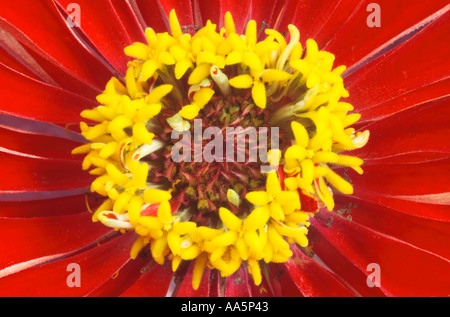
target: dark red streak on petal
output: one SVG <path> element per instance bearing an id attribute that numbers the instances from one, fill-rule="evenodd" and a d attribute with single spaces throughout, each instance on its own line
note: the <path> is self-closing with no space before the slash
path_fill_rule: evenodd
<path id="1" fill-rule="evenodd" d="M 88 213 L 83 214 L 64 216 L 33 218 L 0 218 L 0 233 L 2 240 L 0 247 L 0 270 L 12 265 L 42 257 L 75 251 L 95 241 L 112 230 L 98 223 L 92 223 L 92 215 Z"/>
<path id="2" fill-rule="evenodd" d="M 123 297 L 164 297 L 168 292 L 174 274 L 169 266 L 163 266 L 158 264 L 154 264 L 149 270 L 143 270 L 140 278 L 132 285 L 125 291 L 120 295 Z"/>
<path id="3" fill-rule="evenodd" d="M 450 279 L 449 269 L 450 265 L 449 261 L 433 254 L 387 235 L 382 234 L 364 226 L 351 222 L 340 217 L 334 217 L 331 226 L 325 226 L 313 218 L 312 223 L 319 232 L 347 258 L 362 271 L 368 272 L 368 264 L 375 263 L 379 265 L 381 277 L 380 284 L 394 296 L 447 296 Z"/>
<path id="4" fill-rule="evenodd" d="M 124 48 L 132 43 L 132 41 L 117 15 L 116 11 L 110 0 L 104 0 L 92 1 L 82 0 L 77 2 L 80 7 L 82 18 L 80 25 L 80 29 L 98 50 L 101 56 L 113 66 L 120 74 L 125 75 L 127 67 L 127 63 L 130 59 L 124 53 Z M 74 1 L 58 0 L 62 8 L 66 8 Z M 136 27 L 143 34 L 142 30 L 136 23 Z M 145 37 L 141 35 L 140 41 L 144 41 Z"/>
<path id="5" fill-rule="evenodd" d="M 130 259 L 109 279 L 105 281 L 102 285 L 86 296 L 93 297 L 115 297 L 119 296 L 124 292 L 138 280 L 146 269 L 149 264 L 149 260 L 143 257 L 139 257 L 134 260 Z"/>
<path id="6" fill-rule="evenodd" d="M 0 138 L 2 142 L 0 146 L 0 151 L 13 151 L 20 155 L 20 154 L 36 156 L 49 159 L 68 160 L 80 160 L 84 157 L 79 155 L 78 156 L 72 155 L 71 152 L 76 147 L 81 145 L 81 143 L 61 138 L 55 137 L 32 133 L 22 130 L 15 129 L 0 125 Z"/>
<path id="7" fill-rule="evenodd" d="M 394 114 L 403 110 L 423 105 L 425 103 L 447 97 L 450 95 L 450 91 L 448 87 L 450 87 L 450 77 L 419 87 L 416 89 L 394 97 L 381 103 L 368 108 L 362 109 L 359 112 L 362 116 L 360 121 L 357 123 L 361 123 L 384 119 L 390 115 Z"/>
<path id="8" fill-rule="evenodd" d="M 380 7 L 380 13 L 381 27 L 369 27 L 367 24 L 367 19 L 374 9 L 368 10 L 368 5 L 374 1 L 364 1 L 361 5 L 335 34 L 332 39 L 328 42 L 324 49 L 336 55 L 336 65 L 346 65 L 349 67 L 374 51 L 380 49 L 388 42 L 393 42 L 394 38 L 406 30 L 412 31 L 412 29 L 419 27 L 421 21 L 436 13 L 447 5 L 449 1 L 443 0 L 435 0 L 424 2 L 419 1 L 414 3 L 407 0 L 398 0 L 394 1 L 386 0 L 381 0 L 376 2 Z M 399 18 L 400 11 L 402 18 Z M 424 55 L 415 55 L 418 56 L 426 56 Z"/>
<path id="9" fill-rule="evenodd" d="M 384 234 L 394 237 L 445 258 L 450 259 L 450 250 L 443 241 L 449 241 L 450 237 L 450 222 L 433 220 L 416 216 L 411 214 L 406 214 L 387 207 L 382 206 L 373 202 L 357 199 L 353 197 L 338 197 L 335 210 L 338 213 L 349 210 L 343 213 L 344 218 L 350 217 L 351 223 L 357 223 L 370 228 Z"/>
<path id="10" fill-rule="evenodd" d="M 192 286 L 193 270 L 195 265 L 195 261 L 193 261 L 189 268 L 188 272 L 184 276 L 182 280 L 180 281 L 180 285 L 174 296 L 181 297 L 210 297 L 210 278 L 211 270 L 206 268 L 205 269 L 199 286 L 197 290 L 194 290 Z"/>
<path id="11" fill-rule="evenodd" d="M 162 14 L 158 0 L 132 0 L 131 3 L 135 4 L 135 7 L 139 9 L 139 12 L 146 27 L 151 27 L 154 31 L 158 33 L 163 32 L 167 32 L 169 29 L 168 19 L 162 15 Z"/>
<path id="12" fill-rule="evenodd" d="M 429 202 L 419 202 L 381 194 L 379 193 L 371 193 L 367 191 L 357 191 L 354 195 L 357 199 L 371 202 L 380 206 L 380 208 L 388 208 L 406 215 L 413 216 L 438 221 L 450 222 L 450 206 L 448 205 Z M 416 196 L 409 196 L 413 199 Z M 336 198 L 339 200 L 342 198 Z"/>
<path id="13" fill-rule="evenodd" d="M 309 297 L 316 296 L 339 297 L 355 296 L 355 294 L 348 288 L 332 273 L 315 261 L 310 258 L 299 250 L 296 246 L 292 246 L 291 251 L 295 254 L 284 265 L 288 273 L 303 295 Z"/>
<path id="14" fill-rule="evenodd" d="M 8 5 L 2 5 L 2 9 L 0 21 L 0 25 L 10 33 L 23 45 L 27 48 L 50 62 L 54 64 L 59 64 L 60 68 L 71 73 L 76 77 L 87 82 L 99 89 L 103 89 L 105 82 L 110 78 L 111 74 L 105 66 L 85 48 L 71 32 L 70 27 L 66 24 L 66 20 L 60 14 L 56 5 L 51 1 L 26 1 L 26 3 L 20 2 L 8 2 Z M 30 21 L 35 21 L 35 23 L 30 23 Z"/>
<path id="15" fill-rule="evenodd" d="M 450 169 L 450 158 L 440 160 L 422 163 L 400 164 L 372 165 L 364 167 L 364 175 L 363 177 L 350 170 L 348 172 L 348 176 L 352 180 L 355 190 L 355 194 L 359 191 L 367 191 L 371 193 L 378 193 L 391 196 L 396 195 L 423 195 L 450 192 L 450 184 L 448 181 L 448 177 Z"/>
<path id="16" fill-rule="evenodd" d="M 87 251 L 68 258 L 31 268 L 5 277 L 1 280 L 2 286 L 0 293 L 1 296 L 35 296 L 68 297 L 72 296 L 77 297 L 88 294 L 99 287 L 113 276 L 117 270 L 123 266 L 129 258 L 129 251 L 134 240 L 133 235 L 122 235 L 124 236 L 111 240 L 103 245 L 92 248 Z M 68 280 L 72 281 L 70 274 L 76 272 L 68 265 L 75 264 L 79 265 L 81 287 L 69 287 Z"/>
<path id="17" fill-rule="evenodd" d="M 345 101 L 352 103 L 357 111 L 369 108 L 426 85 L 448 77 L 448 69 L 450 69 L 450 45 L 444 40 L 450 32 L 450 12 L 448 12 L 431 23 L 409 40 L 383 56 L 367 64 L 344 78 L 345 83 L 348 87 L 350 95 Z"/>
<path id="18" fill-rule="evenodd" d="M 19 201 L 0 201 L 0 218 L 4 217 L 7 218 L 26 218 L 47 217 L 51 217 L 86 213 L 88 210 L 87 203 L 89 204 L 89 208 L 94 211 L 104 199 L 98 200 L 88 194 L 82 194 L 80 195 L 69 196 L 54 198 L 47 198 L 41 197 L 41 200 Z"/>
<path id="19" fill-rule="evenodd" d="M 36 159 L 18 156 L 0 152 L 0 174 L 5 181 L 0 183 L 0 193 L 46 191 L 74 189 L 88 187 L 93 180 L 94 177 L 82 171 L 80 162 L 76 161 L 65 161 Z"/>
<path id="20" fill-rule="evenodd" d="M 81 119 L 80 112 L 84 109 L 96 106 L 96 102 L 82 97 L 65 90 L 48 85 L 16 72 L 9 68 L 0 64 L 0 82 L 9 84 L 7 85 L 0 85 L 0 93 L 2 97 L 0 104 L 0 110 L 1 112 L 25 118 L 56 123 L 79 123 Z"/>
<path id="21" fill-rule="evenodd" d="M 372 124 L 365 126 L 365 129 L 370 130 L 371 136 L 367 145 L 360 149 L 348 153 L 364 159 L 373 159 L 389 157 L 409 153 L 434 152 L 450 154 L 450 144 L 448 141 L 450 138 L 450 98 L 447 97 L 405 110 L 382 120 L 376 121 Z M 370 164 L 377 164 L 377 162 L 371 160 Z"/>
<path id="22" fill-rule="evenodd" d="M 361 270 L 349 259 L 343 255 L 312 225 L 309 229 L 308 238 L 311 242 L 311 247 L 313 254 L 317 256 L 336 274 L 344 281 L 356 290 L 360 296 L 369 297 L 389 296 L 390 294 L 386 289 L 375 287 L 368 287 L 367 282 L 367 278 L 368 272 Z"/>

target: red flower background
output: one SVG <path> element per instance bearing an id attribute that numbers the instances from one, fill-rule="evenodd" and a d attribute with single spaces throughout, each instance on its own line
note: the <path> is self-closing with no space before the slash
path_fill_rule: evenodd
<path id="1" fill-rule="evenodd" d="M 166 1 L 148 0 L 76 0 L 81 9 L 81 27 L 70 28 L 66 22 L 70 0 L 14 1 L 0 0 L 0 238 L 0 296 L 164 296 L 168 294 L 178 296 L 444 296 L 450 295 L 450 141 L 450 58 L 450 15 L 448 1 L 377 1 L 381 9 L 381 27 L 367 27 L 368 1 L 353 0 L 249 1 L 215 0 Z M 308 38 L 316 39 L 320 48 L 336 55 L 335 65 L 347 65 L 344 81 L 350 94 L 348 100 L 362 116 L 356 128 L 371 131 L 371 139 L 365 147 L 351 153 L 364 159 L 364 174 L 360 176 L 350 171 L 341 171 L 352 180 L 355 191 L 351 196 L 336 196 L 335 212 L 323 210 L 313 219 L 309 235 L 310 245 L 307 255 L 296 248 L 290 262 L 270 266 L 270 280 L 265 279 L 259 287 L 254 286 L 244 269 L 227 278 L 226 290 L 219 288 L 217 271 L 206 271 L 197 292 L 191 286 L 192 267 L 185 268 L 184 276 L 145 258 L 129 260 L 129 252 L 135 238 L 134 233 L 122 235 L 92 221 L 85 200 L 94 209 L 97 203 L 93 197 L 84 195 L 93 177 L 81 171 L 81 157 L 71 156 L 71 150 L 83 142 L 78 132 L 81 110 L 97 106 L 95 100 L 111 76 L 124 76 L 128 59 L 122 50 L 135 41 L 145 42 L 144 30 L 148 25 L 160 33 L 168 30 L 168 13 L 175 8 L 181 25 L 189 32 L 209 19 L 221 26 L 226 11 L 232 12 L 238 32 L 242 32 L 248 19 L 283 32 L 291 22 L 299 28 L 303 45 Z M 69 288 L 66 283 L 69 263 L 78 263 L 81 269 L 81 287 Z M 381 271 L 381 287 L 368 287 L 367 280 L 369 263 L 379 264 Z"/>

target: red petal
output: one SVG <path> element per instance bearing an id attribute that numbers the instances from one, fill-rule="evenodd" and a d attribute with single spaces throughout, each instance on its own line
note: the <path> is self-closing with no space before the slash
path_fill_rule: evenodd
<path id="1" fill-rule="evenodd" d="M 347 101 L 355 105 L 357 111 L 368 108 L 429 84 L 448 77 L 450 47 L 444 40 L 450 32 L 450 12 L 448 12 L 431 23 L 408 41 L 400 45 L 394 50 L 374 61 L 365 65 L 349 75 L 345 79 L 350 95 Z"/>
<path id="2" fill-rule="evenodd" d="M 2 218 L 0 222 L 0 233 L 2 238 L 2 242 L 0 246 L 0 268 L 2 269 L 20 263 L 43 257 L 62 254 L 80 249 L 89 244 L 94 242 L 111 230 L 101 224 L 92 222 L 91 215 L 87 213 L 65 216 L 42 218 L 29 218 L 25 219 L 15 218 Z"/>
<path id="3" fill-rule="evenodd" d="M 334 217 L 332 225 L 327 227 L 318 222 L 316 218 L 311 219 L 312 225 L 326 238 L 346 257 L 357 267 L 369 275 L 373 271 L 368 268 L 369 264 L 375 263 L 380 266 L 380 285 L 394 296 L 447 296 L 450 280 L 449 267 L 449 261 L 394 238 L 369 229 L 356 223 L 350 222 L 340 217 Z M 332 215 L 326 211 L 324 215 Z"/>
<path id="4" fill-rule="evenodd" d="M 44 191 L 63 190 L 87 187 L 92 181 L 94 177 L 81 170 L 81 166 L 79 162 L 34 159 L 26 157 L 22 157 L 0 152 L 0 173 L 5 181 L 0 184 L 0 192 L 13 192 Z"/>
<path id="5" fill-rule="evenodd" d="M 190 266 L 188 271 L 183 277 L 182 281 L 180 281 L 181 284 L 178 290 L 173 296 L 180 297 L 209 297 L 210 291 L 210 277 L 211 269 L 205 269 L 198 289 L 194 290 L 192 286 L 193 268 L 194 268 L 195 260 Z"/>
<path id="6" fill-rule="evenodd" d="M 6 85 L 0 85 L 0 92 L 2 98 L 2 102 L 0 107 L 0 111 L 6 113 L 26 118 L 43 121 L 63 123 L 70 123 L 79 122 L 81 118 L 79 115 L 82 110 L 88 107 L 96 107 L 94 101 L 89 100 L 64 90 L 48 85 L 16 72 L 0 64 L 0 81 L 9 83 Z"/>
<path id="7" fill-rule="evenodd" d="M 1 279 L 2 287 L 0 291 L 1 296 L 20 296 L 59 297 L 65 297 L 72 296 L 77 297 L 86 295 L 90 293 L 112 277 L 117 270 L 129 259 L 129 251 L 134 240 L 133 235 L 125 235 L 108 242 L 103 245 L 94 247 L 83 253 L 28 269 L 5 277 Z M 69 287 L 66 281 L 71 280 L 74 270 L 69 265 L 71 264 L 78 264 L 80 269 L 80 277 L 81 287 Z"/>
<path id="8" fill-rule="evenodd" d="M 399 164 L 374 165 L 364 166 L 364 175 L 359 175 L 352 171 L 348 171 L 348 175 L 355 189 L 355 193 L 361 191 L 365 191 L 387 195 L 423 195 L 450 192 L 450 182 L 448 182 L 448 173 L 450 165 L 450 158 L 423 163 Z"/>
<path id="9" fill-rule="evenodd" d="M 258 27 L 259 27 L 261 31 L 263 27 L 267 25 L 268 26 L 271 21 L 275 11 L 277 1 L 271 0 L 261 0 L 259 1 L 251 1 L 251 19 L 256 21 Z M 265 34 L 262 31 L 261 34 Z"/>
<path id="10" fill-rule="evenodd" d="M 0 125 L 0 138 L 2 141 L 0 147 L 0 151 L 11 152 L 20 155 L 34 156 L 42 158 L 46 158 L 64 160 L 77 160 L 82 159 L 82 156 L 73 156 L 70 151 L 81 145 L 79 142 L 46 135 L 37 134 Z"/>
<path id="11" fill-rule="evenodd" d="M 141 277 L 142 273 L 146 268 L 148 264 L 148 260 L 143 257 L 139 257 L 134 260 L 130 259 L 117 271 L 114 274 L 114 275 L 98 288 L 88 295 L 90 297 L 116 297 L 122 294 Z"/>
<path id="12" fill-rule="evenodd" d="M 93 86 L 88 82 L 81 78 L 75 76 L 74 73 L 66 69 L 62 68 L 60 64 L 56 63 L 52 60 L 50 60 L 44 56 L 42 56 L 35 52 L 30 50 L 29 53 L 29 58 L 32 63 L 30 64 L 28 60 L 24 64 L 25 66 L 35 70 L 38 64 L 39 75 L 41 76 L 41 81 L 52 86 L 58 87 L 90 100 L 89 101 L 90 104 L 95 100 L 95 97 L 101 93 L 102 89 Z M 111 76 L 104 77 L 105 83 L 109 80 Z"/>
<path id="13" fill-rule="evenodd" d="M 287 26 L 293 22 L 293 18 L 295 14 L 298 5 L 298 1 L 288 0 L 286 1 L 277 1 L 272 18 L 270 23 L 268 23 L 270 28 L 276 29 L 282 33 L 288 30 Z"/>
<path id="14" fill-rule="evenodd" d="M 359 0 L 353 0 L 337 1 L 328 0 L 317 3 L 317 1 L 307 1 L 314 4 L 309 6 L 304 4 L 303 7 L 309 10 L 305 12 L 301 9 L 297 10 L 294 19 L 293 17 L 294 24 L 300 26 L 301 39 L 303 43 L 309 38 L 313 38 L 318 44 L 320 49 L 322 49 L 356 10 L 360 9 L 363 4 L 363 2 Z M 307 15 L 309 11 L 311 14 Z"/>
<path id="15" fill-rule="evenodd" d="M 133 5 L 129 1 L 125 0 L 118 0 L 114 1 L 110 1 L 115 11 L 116 16 L 120 19 L 120 22 L 123 26 L 128 35 L 133 42 L 146 42 L 143 26 L 140 22 L 139 15 L 139 10 L 135 11 Z"/>
<path id="16" fill-rule="evenodd" d="M 291 249 L 294 254 L 284 265 L 288 273 L 304 296 L 312 297 L 317 296 L 321 297 L 325 296 L 330 297 L 352 296 L 356 295 L 352 291 L 342 284 L 334 274 L 326 269 L 316 261 L 311 259 L 299 250 L 296 246 L 291 247 Z"/>
<path id="17" fill-rule="evenodd" d="M 448 88 L 450 85 L 450 77 L 433 83 L 418 87 L 417 89 L 398 96 L 394 96 L 393 98 L 382 103 L 373 106 L 369 108 L 362 109 L 358 112 L 362 115 L 360 122 L 363 123 L 367 121 L 378 120 L 382 119 L 390 115 L 412 107 L 419 106 L 426 102 L 435 100 L 449 96 Z"/>
<path id="18" fill-rule="evenodd" d="M 26 1 L 26 3 L 22 2 L 9 2 L 7 6 L 3 6 L 0 21 L 0 25 L 16 39 L 27 48 L 46 59 L 50 62 L 71 73 L 82 81 L 85 81 L 98 88 L 103 89 L 106 82 L 111 75 L 110 71 L 84 47 L 82 43 L 72 34 L 70 27 L 66 24 L 66 20 L 60 14 L 55 4 L 51 1 Z M 36 23 L 30 23 L 30 21 L 36 21 Z M 81 17 L 84 15 L 81 11 Z"/>
<path id="19" fill-rule="evenodd" d="M 5 201 L 0 201 L 0 217 L 19 218 L 27 218 L 60 216 L 84 213 L 88 211 L 87 209 L 86 200 L 87 198 L 91 210 L 95 210 L 96 206 L 98 206 L 100 202 L 93 197 L 86 196 L 84 193 L 80 195 L 68 196 L 48 199 L 44 198 L 41 200 L 37 200 Z"/>
<path id="20" fill-rule="evenodd" d="M 248 274 L 249 277 L 248 282 L 249 283 L 248 287 L 250 291 L 250 297 L 279 297 L 282 295 L 282 291 L 281 291 L 278 283 L 271 274 L 269 266 L 265 262 L 260 261 L 259 265 L 261 270 L 262 277 L 262 281 L 259 285 L 255 285 L 255 283 L 252 275 Z M 248 263 L 245 267 L 248 273 Z"/>
<path id="21" fill-rule="evenodd" d="M 139 13 L 142 17 L 142 21 L 145 23 L 146 27 L 151 27 L 157 32 L 167 32 L 169 28 L 168 21 L 163 15 L 161 10 L 160 5 L 158 0 L 134 0 L 130 3 L 135 4 L 134 6 L 135 10 L 138 9 Z"/>
<path id="22" fill-rule="evenodd" d="M 140 279 L 126 290 L 121 296 L 126 297 L 164 297 L 168 292 L 174 274 L 170 268 L 167 266 L 156 264 L 148 271 L 143 273 Z"/>
<path id="23" fill-rule="evenodd" d="M 89 52 L 83 46 L 73 35 L 70 28 L 66 23 L 66 20 L 59 13 L 56 5 L 51 1 L 24 1 L 27 3 L 19 2 L 11 2 L 7 6 L 3 6 L 0 20 L 2 25 L 8 31 L 19 41 L 27 47 L 48 59 L 61 64 L 65 68 L 70 71 L 78 77 L 89 82 L 101 90 L 110 74 L 108 70 Z M 30 21 L 35 21 L 39 16 L 37 23 L 30 23 Z M 83 12 L 80 12 L 82 21 Z M 84 21 L 86 24 L 90 21 Z"/>
<path id="24" fill-rule="evenodd" d="M 336 204 L 336 212 L 346 218 L 350 216 L 351 221 L 363 225 L 383 234 L 391 236 L 433 253 L 442 257 L 450 258 L 450 251 L 447 245 L 443 244 L 442 241 L 449 241 L 450 237 L 450 222 L 437 221 L 406 214 L 380 205 L 375 202 L 367 201 L 344 196 L 337 198 L 340 200 Z"/>
<path id="25" fill-rule="evenodd" d="M 224 293 L 222 285 L 223 279 L 220 274 L 221 273 L 217 270 L 212 270 L 210 273 L 210 285 L 209 296 L 212 297 L 224 297 L 223 293 Z"/>
<path id="26" fill-rule="evenodd" d="M 40 78 L 37 74 L 30 69 L 26 67 L 9 53 L 7 49 L 2 46 L 0 46 L 0 64 L 6 65 L 16 71 L 26 75 L 26 76 L 31 77 L 36 80 L 39 80 Z"/>
<path id="27" fill-rule="evenodd" d="M 353 288 L 360 296 L 369 297 L 377 297 L 386 296 L 382 289 L 375 287 L 368 287 L 366 280 L 367 276 L 366 277 L 367 272 L 361 270 L 352 263 L 349 259 L 344 256 L 313 226 L 310 226 L 308 234 L 308 240 L 313 241 L 311 244 L 312 253 L 317 256 L 328 267 L 336 274 Z"/>
<path id="28" fill-rule="evenodd" d="M 193 2 L 194 14 L 201 16 L 197 19 L 196 24 L 201 22 L 200 26 L 204 26 L 206 24 L 207 20 L 211 20 L 212 23 L 216 24 L 219 30 L 223 25 L 223 15 L 221 9 L 221 0 L 194 0 Z"/>
<path id="29" fill-rule="evenodd" d="M 449 154 L 444 152 L 438 153 L 440 152 L 431 152 L 425 151 L 427 152 L 417 152 L 402 154 L 397 155 L 383 158 L 379 158 L 372 160 L 367 160 L 364 166 L 375 165 L 403 164 L 418 163 L 424 163 L 448 158 Z"/>
<path id="30" fill-rule="evenodd" d="M 245 31 L 245 26 L 247 22 L 250 15 L 250 9 L 252 1 L 247 1 L 225 0 L 221 0 L 221 8 L 222 16 L 224 16 L 226 12 L 230 12 L 233 18 L 235 25 L 236 31 L 239 35 Z"/>
<path id="31" fill-rule="evenodd" d="M 436 18 L 436 12 L 445 7 L 449 2 L 445 0 L 437 0 L 413 3 L 407 0 L 399 0 L 393 1 L 385 0 L 376 1 L 380 8 L 381 27 L 368 27 L 367 20 L 369 16 L 374 10 L 367 10 L 369 2 L 365 2 L 356 10 L 341 28 L 337 30 L 334 37 L 330 40 L 324 48 L 336 55 L 336 65 L 351 65 L 359 61 L 360 59 L 369 57 L 376 51 L 380 51 L 389 44 L 394 42 L 395 40 L 419 27 L 418 25 L 424 24 L 423 20 L 429 18 L 428 22 Z"/>
<path id="32" fill-rule="evenodd" d="M 385 118 L 365 127 L 370 130 L 371 136 L 367 145 L 361 149 L 353 151 L 349 154 L 365 159 L 369 159 L 371 164 L 377 164 L 377 159 L 417 152 L 431 152 L 446 153 L 448 158 L 450 151 L 450 144 L 448 141 L 450 137 L 450 107 L 448 107 L 450 98 L 436 100 L 426 104 L 402 111 L 389 117 Z"/>
<path id="33" fill-rule="evenodd" d="M 388 196 L 377 193 L 372 193 L 365 191 L 358 191 L 353 195 L 360 199 L 370 201 L 380 205 L 380 206 L 384 206 L 402 213 L 409 214 L 413 216 L 440 221 L 450 221 L 450 207 L 443 203 L 441 204 L 430 202 L 413 201 L 415 197 L 417 199 L 424 196 L 408 196 L 402 197 Z"/>
<path id="34" fill-rule="evenodd" d="M 174 0 L 168 0 L 164 1 L 159 1 L 159 3 L 161 10 L 166 16 L 167 20 L 171 10 L 175 10 L 178 19 L 181 27 L 193 26 L 194 24 L 191 0 L 180 1 Z"/>
<path id="35" fill-rule="evenodd" d="M 270 270 L 271 282 L 276 297 L 302 297 L 303 295 L 295 284 L 291 277 L 286 272 L 283 264 L 272 264 L 268 266 Z"/>
<path id="36" fill-rule="evenodd" d="M 358 1 L 354 0 L 341 1 L 327 0 L 321 1 L 297 1 L 298 5 L 291 13 L 293 15 L 290 21 L 286 21 L 287 23 L 291 23 L 298 27 L 301 35 L 301 41 L 304 45 L 307 39 L 312 38 L 318 43 L 319 47 L 323 47 L 326 44 L 330 37 L 334 35 L 336 31 L 347 19 L 351 15 L 353 11 L 358 9 Z"/>
<path id="37" fill-rule="evenodd" d="M 93 99 L 100 91 L 92 87 L 87 83 L 79 79 L 76 79 L 70 72 L 62 70 L 58 65 L 47 60 L 43 57 L 32 51 L 27 51 L 12 36 L 5 32 L 2 41 L 3 46 L 0 50 L 2 53 L 1 62 L 6 66 L 34 79 L 75 92 L 85 96 L 91 96 Z M 4 55 L 5 50 L 8 54 Z"/>
<path id="38" fill-rule="evenodd" d="M 108 0 L 91 1 L 81 0 L 77 2 L 82 11 L 81 16 L 80 31 L 83 32 L 98 50 L 103 57 L 123 75 L 125 74 L 127 67 L 127 63 L 129 59 L 124 53 L 124 48 L 133 42 L 122 24 L 112 3 Z M 67 8 L 73 2 L 70 0 L 57 0 L 63 9 Z M 144 36 L 141 36 L 140 41 L 146 40 Z M 142 29 L 136 23 L 138 30 Z"/>
<path id="39" fill-rule="evenodd" d="M 225 295 L 227 297 L 250 297 L 250 291 L 249 284 L 254 282 L 248 278 L 248 274 L 245 268 L 241 265 L 238 271 L 233 274 L 227 278 L 226 282 Z"/>

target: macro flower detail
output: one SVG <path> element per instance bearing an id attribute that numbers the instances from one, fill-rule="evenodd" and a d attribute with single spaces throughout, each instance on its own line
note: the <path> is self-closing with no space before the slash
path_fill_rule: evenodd
<path id="1" fill-rule="evenodd" d="M 190 0 L 184 1 L 148 0 L 21 1 L 0 3 L 0 93 L 0 236 L 0 296 L 284 296 L 447 296 L 450 281 L 449 226 L 449 146 L 448 77 L 450 46 L 443 40 L 449 35 L 449 1 L 433 0 L 413 5 L 404 0 L 369 2 L 364 1 Z"/>
<path id="2" fill-rule="evenodd" d="M 172 10 L 169 17 L 171 33 L 157 33 L 151 28 L 146 29 L 147 44 L 136 43 L 125 48 L 125 53 L 135 59 L 128 64 L 124 86 L 116 77 L 110 80 L 103 93 L 97 97 L 100 106 L 82 112 L 81 116 L 98 124 L 81 123 L 81 134 L 91 142 L 74 149 L 73 154 L 86 153 L 82 168 L 99 177 L 92 182 L 91 191 L 107 198 L 93 214 L 93 220 L 123 232 L 131 230 L 139 235 L 131 250 L 131 258 L 135 259 L 141 250 L 149 249 L 154 260 L 163 265 L 166 258 L 172 261 L 172 267 L 175 272 L 182 261 L 195 260 L 192 286 L 198 289 L 205 265 L 219 270 L 222 277 L 231 276 L 245 263 L 256 285 L 262 282 L 261 267 L 268 263 L 284 263 L 293 255 L 289 243 L 306 247 L 309 218 L 319 209 L 311 210 L 301 204 L 301 196 L 306 196 L 331 210 L 335 207 L 330 185 L 345 194 L 353 193 L 352 185 L 333 171 L 327 164 L 350 166 L 362 174 L 362 159 L 337 153 L 359 148 L 367 144 L 369 131 L 357 132 L 351 127 L 361 116 L 349 113 L 354 107 L 339 100 L 348 96 L 341 75 L 345 67 L 333 68 L 334 55 L 320 50 L 313 39 L 308 40 L 305 55 L 300 41 L 300 31 L 293 25 L 289 25 L 290 39 L 289 44 L 276 30 L 266 29 L 266 39 L 257 42 L 257 26 L 254 20 L 249 22 L 243 35 L 237 35 L 232 15 L 227 11 L 223 28 L 217 33 L 217 26 L 209 21 L 193 35 L 182 32 L 176 13 Z M 224 161 L 186 165 L 187 157 L 174 165 L 170 149 L 176 146 L 170 138 L 172 131 L 194 131 L 194 118 L 203 120 L 202 129 L 216 127 L 222 130 L 232 127 L 255 128 L 269 124 L 282 130 L 282 135 L 292 134 L 294 141 L 283 135 L 282 149 L 272 147 L 268 152 L 278 155 L 277 165 L 267 173 L 258 170 L 258 161 L 250 167 L 245 166 L 251 161 L 230 162 L 240 175 L 230 170 Z M 239 203 L 229 201 L 228 192 L 233 190 Z M 262 183 L 266 183 L 265 191 L 258 191 Z"/>

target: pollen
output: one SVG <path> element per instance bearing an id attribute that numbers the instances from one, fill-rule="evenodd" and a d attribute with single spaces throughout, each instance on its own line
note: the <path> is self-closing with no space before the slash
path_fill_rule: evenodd
<path id="1" fill-rule="evenodd" d="M 266 29 L 259 38 L 255 21 L 249 21 L 244 34 L 237 34 L 232 15 L 228 11 L 224 17 L 224 27 L 220 30 L 210 21 L 194 34 L 184 34 L 175 12 L 171 11 L 169 18 L 170 33 L 157 33 L 149 27 L 145 32 L 147 43 L 135 43 L 125 48 L 124 53 L 132 59 L 123 80 L 112 78 L 97 99 L 98 107 L 82 111 L 81 133 L 88 142 L 72 151 L 74 155 L 85 155 L 81 167 L 95 177 L 89 190 L 103 200 L 91 219 L 121 232 L 134 232 L 136 239 L 130 251 L 130 257 L 135 260 L 139 254 L 148 255 L 161 266 L 170 260 L 173 271 L 178 271 L 182 262 L 193 262 L 192 287 L 198 289 L 206 268 L 218 270 L 223 278 L 232 275 L 244 266 L 256 285 L 261 284 L 267 273 L 266 264 L 290 261 L 292 245 L 306 249 L 311 218 L 323 205 L 331 212 L 334 207 L 333 193 L 353 194 L 352 184 L 339 173 L 339 168 L 350 168 L 362 175 L 362 160 L 347 153 L 368 143 L 370 131 L 357 131 L 352 127 L 360 118 L 352 105 L 341 100 L 349 96 L 341 76 L 346 66 L 334 67 L 334 54 L 320 50 L 314 39 L 308 39 L 304 48 L 300 42 L 300 31 L 293 25 L 288 25 L 289 42 L 278 30 Z M 229 129 L 243 132 L 256 131 L 257 148 L 270 144 L 265 153 L 266 158 L 251 159 L 252 147 L 242 149 L 235 142 L 217 141 L 214 151 L 202 137 L 211 131 L 222 132 Z M 201 159 L 204 152 L 212 153 L 215 160 Z M 263 137 L 262 132 L 275 127 L 279 130 Z M 201 121 L 199 137 L 197 121 Z"/>

